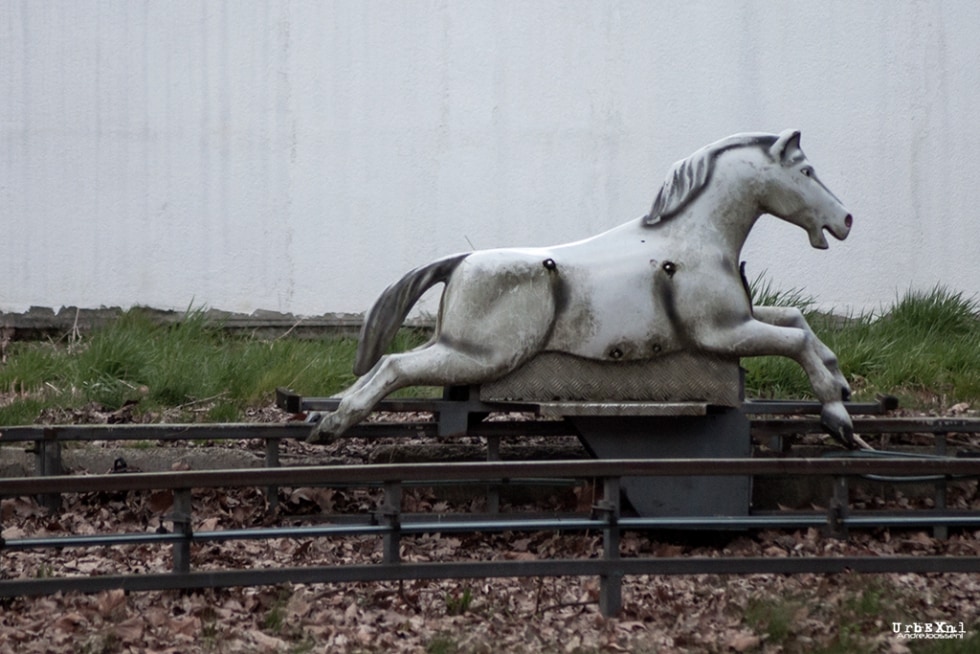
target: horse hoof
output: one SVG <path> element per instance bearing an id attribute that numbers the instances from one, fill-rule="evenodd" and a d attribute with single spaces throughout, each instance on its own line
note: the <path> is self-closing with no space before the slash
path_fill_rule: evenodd
<path id="1" fill-rule="evenodd" d="M 843 426 L 836 430 L 828 430 L 831 436 L 846 448 L 852 450 L 861 449 L 855 438 L 852 427 Z"/>
<path id="2" fill-rule="evenodd" d="M 334 414 L 326 414 L 318 419 L 315 425 L 306 439 L 308 443 L 315 444 L 328 444 L 334 441 L 337 434 L 336 427 L 331 419 Z"/>
<path id="3" fill-rule="evenodd" d="M 306 440 L 307 443 L 314 444 L 328 444 L 334 441 L 335 439 L 334 435 L 328 432 L 321 430 L 318 425 L 312 429 Z"/>
<path id="4" fill-rule="evenodd" d="M 853 427 L 850 417 L 842 405 L 837 407 L 825 406 L 821 414 L 821 423 L 827 433 L 840 443 L 849 449 L 858 449 L 862 446 L 855 438 Z"/>

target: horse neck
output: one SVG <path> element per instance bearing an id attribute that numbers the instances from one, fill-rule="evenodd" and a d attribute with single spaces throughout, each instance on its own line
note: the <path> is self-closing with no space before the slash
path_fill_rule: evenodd
<path id="1" fill-rule="evenodd" d="M 671 219 L 679 235 L 706 245 L 711 244 L 722 250 L 736 254 L 740 252 L 752 228 L 762 213 L 754 180 L 738 174 L 732 175 L 727 170 L 717 171 L 715 177 L 701 195 L 677 216 Z"/>

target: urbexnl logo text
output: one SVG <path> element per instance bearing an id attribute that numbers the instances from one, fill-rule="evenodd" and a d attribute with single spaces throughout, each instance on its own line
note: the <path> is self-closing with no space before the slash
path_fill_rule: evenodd
<path id="1" fill-rule="evenodd" d="M 911 623 L 892 622 L 893 633 L 897 634 L 899 639 L 963 639 L 965 635 L 965 626 L 963 622 L 955 624 L 941 621 L 921 623 L 917 622 Z"/>

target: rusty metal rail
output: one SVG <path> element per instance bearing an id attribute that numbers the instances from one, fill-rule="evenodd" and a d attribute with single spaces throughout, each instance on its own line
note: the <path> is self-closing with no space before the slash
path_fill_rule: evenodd
<path id="1" fill-rule="evenodd" d="M 0 497 L 57 493 L 174 490 L 175 500 L 169 533 L 123 533 L 16 539 L 0 542 L 0 551 L 151 543 L 173 546 L 173 571 L 148 574 L 1 580 L 0 596 L 33 595 L 74 590 L 88 592 L 114 588 L 138 590 L 272 584 L 487 577 L 593 575 L 600 577 L 600 610 L 610 616 L 621 610 L 621 577 L 636 574 L 734 574 L 828 572 L 980 572 L 980 557 L 911 557 L 619 558 L 619 538 L 623 530 L 684 526 L 684 518 L 633 518 L 622 516 L 618 500 L 621 477 L 639 475 L 829 475 L 841 481 L 857 475 L 941 475 L 948 478 L 980 475 L 980 459 L 903 458 L 899 459 L 821 458 L 817 459 L 725 459 L 609 460 L 336 466 L 0 479 Z M 384 487 L 384 499 L 377 512 L 358 523 L 195 532 L 192 527 L 192 489 L 237 487 L 379 485 Z M 408 516 L 400 511 L 403 485 L 434 480 L 487 484 L 521 477 L 602 480 L 605 492 L 589 516 L 540 518 L 504 514 L 452 521 L 438 515 Z M 603 534 L 602 558 L 528 561 L 455 561 L 420 564 L 400 560 L 399 539 L 410 534 L 439 532 L 542 531 L 596 530 Z M 191 544 L 198 542 L 241 539 L 294 538 L 334 538 L 352 535 L 373 536 L 383 539 L 383 563 L 376 565 L 240 570 L 191 570 Z M 934 522 L 974 528 L 980 525 L 980 512 L 927 512 L 913 520 L 895 516 L 850 512 L 845 504 L 832 503 L 826 515 L 789 513 L 762 516 L 697 518 L 686 526 L 777 527 L 825 526 L 832 532 L 867 526 L 929 524 Z"/>
<path id="2" fill-rule="evenodd" d="M 848 476 L 867 475 L 914 476 L 937 475 L 951 477 L 980 476 L 980 458 L 850 458 L 822 457 L 817 458 L 671 459 L 617 459 L 554 461 L 427 463 L 319 466 L 232 470 L 210 470 L 140 473 L 120 475 L 66 475 L 42 478 L 32 477 L 0 479 L 0 496 L 32 495 L 45 492 L 64 493 L 79 492 L 209 488 L 276 485 L 283 486 L 350 485 L 396 482 L 449 481 L 462 480 L 486 483 L 511 478 L 574 478 L 583 479 L 628 476 L 725 476 L 729 475 L 776 476 Z"/>

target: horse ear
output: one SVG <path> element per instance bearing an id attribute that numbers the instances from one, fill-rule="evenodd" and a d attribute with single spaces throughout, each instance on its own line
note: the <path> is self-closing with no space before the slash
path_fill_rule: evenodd
<path id="1" fill-rule="evenodd" d="M 799 130 L 785 130 L 779 136 L 776 141 L 771 147 L 769 151 L 773 160 L 784 164 L 794 159 L 801 152 L 800 143 L 800 138 L 801 134 Z"/>

